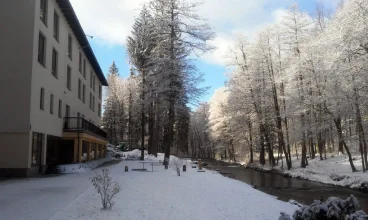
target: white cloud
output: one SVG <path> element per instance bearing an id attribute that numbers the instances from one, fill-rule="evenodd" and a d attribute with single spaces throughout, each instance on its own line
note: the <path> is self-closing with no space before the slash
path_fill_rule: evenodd
<path id="1" fill-rule="evenodd" d="M 204 60 L 213 64 L 224 65 L 226 64 L 225 56 L 235 36 L 240 33 L 250 37 L 259 29 L 263 26 L 274 21 L 282 15 L 282 8 L 291 4 L 293 0 L 203 0 L 203 5 L 198 9 L 198 13 L 210 23 L 217 35 L 217 36 L 211 43 L 218 48 L 211 53 L 202 56 Z M 124 45 L 126 38 L 130 33 L 134 18 L 138 15 L 143 4 L 146 0 L 110 0 L 106 1 L 96 0 L 71 0 L 74 9 L 86 33 L 95 37 L 102 43 L 109 45 Z M 322 0 L 325 1 L 335 1 L 333 0 Z"/>

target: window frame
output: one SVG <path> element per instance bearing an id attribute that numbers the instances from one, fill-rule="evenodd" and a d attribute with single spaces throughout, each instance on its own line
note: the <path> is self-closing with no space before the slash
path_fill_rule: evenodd
<path id="1" fill-rule="evenodd" d="M 86 78 L 86 67 L 87 69 L 86 64 L 86 59 L 83 59 L 83 76 L 85 80 Z"/>
<path id="2" fill-rule="evenodd" d="M 97 76 L 93 75 L 93 83 L 92 81 L 93 85 L 92 83 L 93 87 L 93 91 L 95 91 L 96 77 Z"/>
<path id="3" fill-rule="evenodd" d="M 54 113 L 54 95 L 52 94 L 50 94 L 50 114 L 53 115 Z"/>
<path id="4" fill-rule="evenodd" d="M 82 54 L 80 50 L 79 52 L 79 65 L 78 69 L 79 67 L 79 71 L 82 75 Z"/>
<path id="5" fill-rule="evenodd" d="M 53 48 L 52 53 L 52 60 L 51 71 L 52 75 L 56 78 L 58 78 L 58 53 L 55 48 Z M 55 54 L 55 58 L 54 56 Z"/>
<path id="6" fill-rule="evenodd" d="M 92 83 L 93 71 L 91 69 L 90 74 L 90 88 L 92 88 Z"/>
<path id="7" fill-rule="evenodd" d="M 82 102 L 85 103 L 85 94 L 86 88 L 85 84 L 83 84 L 82 93 Z"/>
<path id="8" fill-rule="evenodd" d="M 102 97 L 102 86 L 99 82 L 99 98 L 101 101 Z"/>
<path id="9" fill-rule="evenodd" d="M 67 69 L 67 73 L 66 86 L 69 91 L 71 91 L 71 85 L 72 71 L 70 66 L 68 64 Z"/>
<path id="10" fill-rule="evenodd" d="M 78 99 L 81 100 L 82 100 L 82 83 L 81 79 L 78 78 Z"/>
<path id="11" fill-rule="evenodd" d="M 90 92 L 89 106 L 89 107 L 92 111 L 92 93 Z"/>
<path id="12" fill-rule="evenodd" d="M 58 117 L 61 118 L 62 118 L 62 101 L 63 100 L 59 99 L 58 110 Z"/>
<path id="13" fill-rule="evenodd" d="M 91 97 L 93 98 L 92 101 L 93 99 L 92 106 L 92 110 L 94 113 L 95 109 L 95 96 Z"/>
<path id="14" fill-rule="evenodd" d="M 101 117 L 101 103 L 98 103 L 98 116 Z"/>
<path id="15" fill-rule="evenodd" d="M 45 26 L 47 27 L 48 7 L 48 1 L 46 0 L 40 0 L 40 19 Z M 42 11 L 44 16 L 42 18 L 41 15 Z M 41 3 L 45 2 L 44 3 L 44 4 Z M 45 6 L 44 7 L 44 8 L 41 7 Z"/>
<path id="16" fill-rule="evenodd" d="M 54 10 L 53 28 L 53 34 L 54 38 L 58 43 L 59 41 L 60 25 L 60 17 L 56 10 Z"/>
<path id="17" fill-rule="evenodd" d="M 40 108 L 41 110 L 45 110 L 44 105 L 45 101 L 44 103 L 45 91 L 45 90 L 42 86 L 40 92 Z"/>
<path id="18" fill-rule="evenodd" d="M 71 35 L 69 32 L 68 37 L 68 56 L 71 61 L 72 59 L 73 48 L 72 46 L 73 40 Z"/>
<path id="19" fill-rule="evenodd" d="M 44 34 L 40 31 L 39 33 L 38 46 L 38 63 L 42 65 L 44 67 L 46 67 L 46 38 Z M 43 39 L 42 48 L 41 50 L 41 39 Z"/>

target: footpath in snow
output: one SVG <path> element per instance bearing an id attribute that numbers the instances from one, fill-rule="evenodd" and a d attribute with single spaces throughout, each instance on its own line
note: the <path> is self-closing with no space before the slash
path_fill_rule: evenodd
<path id="1" fill-rule="evenodd" d="M 285 212 L 291 215 L 297 208 L 290 204 L 280 201 L 269 195 L 254 189 L 250 186 L 241 182 L 224 177 L 217 173 L 206 170 L 206 172 L 197 172 L 197 169 L 188 166 L 187 171 L 178 176 L 173 169 L 165 170 L 162 165 L 154 166 L 154 172 L 145 172 L 131 171 L 132 168 L 143 168 L 139 161 L 125 160 L 118 164 L 111 167 L 110 175 L 112 179 L 120 184 L 121 190 L 116 196 L 114 200 L 116 204 L 110 211 L 102 211 L 100 198 L 91 184 L 84 186 L 88 188 L 74 200 L 54 215 L 51 219 L 54 220 L 75 219 L 79 220 L 83 219 L 148 219 L 193 220 L 198 219 L 202 220 L 209 219 L 213 220 L 218 219 L 230 219 L 234 220 L 247 219 L 267 220 L 278 219 L 280 212 Z M 129 166 L 129 172 L 124 172 L 124 166 Z"/>
<path id="2" fill-rule="evenodd" d="M 368 192 L 368 172 L 364 173 L 362 171 L 361 161 L 358 156 L 354 157 L 354 164 L 358 171 L 353 174 L 350 166 L 347 155 L 335 155 L 333 156 L 329 155 L 326 160 L 320 160 L 318 156 L 312 160 L 308 160 L 309 165 L 305 168 L 300 168 L 300 161 L 293 157 L 292 160 L 293 168 L 288 171 L 284 160 L 284 168 L 281 168 L 281 162 L 273 168 L 267 165 L 263 166 L 258 163 L 249 164 L 246 166 L 254 169 L 268 172 L 272 171 L 296 178 L 304 179 L 322 183 L 345 187 L 366 192 Z"/>

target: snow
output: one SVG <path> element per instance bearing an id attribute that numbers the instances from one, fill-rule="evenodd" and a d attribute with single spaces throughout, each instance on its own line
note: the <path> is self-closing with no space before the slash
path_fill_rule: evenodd
<path id="1" fill-rule="evenodd" d="M 101 211 L 101 202 L 99 196 L 91 185 L 87 190 L 53 216 L 51 220 L 72 219 L 177 219 L 236 219 L 277 219 L 282 211 L 290 215 L 298 208 L 293 205 L 278 200 L 269 195 L 256 190 L 250 186 L 241 182 L 224 177 L 214 172 L 208 171 L 201 173 L 196 171 L 198 169 L 187 168 L 187 172 L 182 173 L 180 177 L 171 169 L 165 170 L 162 166 L 154 168 L 154 172 L 133 172 L 135 171 L 124 172 L 124 167 L 128 166 L 130 171 L 133 168 L 142 168 L 138 161 L 125 160 L 111 169 L 111 177 L 121 185 L 121 191 L 116 196 L 115 200 L 116 204 L 110 211 Z"/>
<path id="2" fill-rule="evenodd" d="M 299 178 L 332 185 L 341 186 L 354 189 L 359 189 L 362 183 L 368 183 L 368 173 L 363 173 L 361 167 L 361 162 L 360 157 L 356 156 L 352 158 L 354 158 L 354 163 L 355 167 L 360 171 L 352 173 L 350 165 L 348 159 L 347 155 L 328 155 L 326 160 L 320 160 L 319 155 L 314 159 L 309 159 L 308 161 L 309 165 L 305 168 L 300 168 L 300 160 L 296 160 L 296 158 L 292 158 L 293 167 L 291 170 L 287 170 L 286 165 L 284 160 L 284 169 L 281 168 L 281 162 L 273 168 L 267 165 L 263 166 L 257 163 L 249 164 L 246 166 L 267 171 L 275 170 L 284 174 L 290 175 L 295 178 Z"/>

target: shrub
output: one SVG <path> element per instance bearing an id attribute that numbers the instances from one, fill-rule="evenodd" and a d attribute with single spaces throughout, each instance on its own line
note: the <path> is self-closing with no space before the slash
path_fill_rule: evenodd
<path id="1" fill-rule="evenodd" d="M 176 157 L 173 157 L 170 161 L 170 166 L 176 171 L 178 176 L 180 176 L 180 169 L 184 163 L 185 162 L 181 159 Z"/>
<path id="2" fill-rule="evenodd" d="M 118 183 L 112 181 L 111 177 L 109 175 L 109 169 L 105 168 L 103 168 L 101 173 L 96 173 L 96 175 L 90 179 L 97 192 L 99 193 L 101 198 L 103 209 L 111 209 L 114 204 L 115 204 L 112 199 L 120 190 L 120 187 Z"/>
<path id="3" fill-rule="evenodd" d="M 310 206 L 303 206 L 298 210 L 294 212 L 292 218 L 284 213 L 281 213 L 280 220 L 292 220 L 290 219 L 299 220 L 359 220 L 368 220 L 368 215 L 362 211 L 357 211 L 359 207 L 359 203 L 357 199 L 352 195 L 345 200 L 335 197 L 330 197 L 327 201 L 323 202 L 319 200 L 315 200 Z"/>

